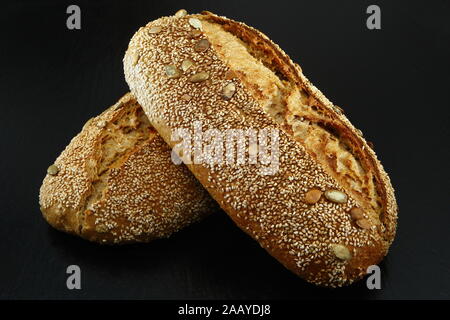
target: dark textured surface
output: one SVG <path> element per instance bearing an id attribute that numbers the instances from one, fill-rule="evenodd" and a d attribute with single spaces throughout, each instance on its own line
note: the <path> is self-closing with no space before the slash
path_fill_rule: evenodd
<path id="1" fill-rule="evenodd" d="M 0 298 L 41 299 L 101 299 L 114 298 L 147 299 L 295 299 L 309 298 L 404 299 L 450 298 L 450 225 L 448 183 L 450 105 L 448 101 L 450 42 L 449 3 L 445 1 L 413 1 L 376 1 L 382 10 L 382 31 L 369 31 L 365 25 L 367 1 L 275 1 L 221 1 L 76 1 L 82 11 L 82 30 L 72 32 L 66 28 L 66 7 L 73 2 L 41 0 L 3 5 L 0 14 L 0 82 L 1 86 L 0 165 Z M 176 12 L 180 7 L 192 12 L 207 10 L 242 21 L 263 31 L 298 62 L 312 82 L 332 101 L 343 108 L 350 119 L 372 141 L 396 189 L 400 211 L 398 235 L 389 255 L 382 264 L 382 290 L 368 291 L 363 281 L 350 287 L 336 290 L 316 288 L 306 283 L 286 270 L 240 230 L 221 212 L 169 239 L 148 244 L 117 247 L 102 247 L 50 229 L 39 214 L 38 190 L 47 168 L 87 120 L 115 102 L 127 89 L 122 70 L 122 57 L 132 34 L 148 21 Z M 66 288 L 66 266 L 78 264 L 82 271 L 82 290 L 72 292 Z"/>

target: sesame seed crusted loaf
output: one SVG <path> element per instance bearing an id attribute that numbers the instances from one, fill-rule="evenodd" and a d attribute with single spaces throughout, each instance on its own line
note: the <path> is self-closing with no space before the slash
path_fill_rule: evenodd
<path id="1" fill-rule="evenodd" d="M 175 165 L 171 160 L 171 150 L 151 126 L 141 107 L 129 92 L 115 104 L 100 115 L 89 120 L 78 134 L 49 168 L 40 190 L 40 204 L 43 215 L 50 225 L 62 231 L 77 235 L 88 240 L 108 244 L 116 244 L 138 242 L 145 242 L 158 238 L 164 238 L 207 215 L 217 207 L 209 195 L 184 165 Z"/>
<path id="2" fill-rule="evenodd" d="M 180 11 L 174 16 L 160 18 L 139 29 L 131 40 L 124 58 L 125 76 L 130 88 L 154 126 L 166 142 L 173 147 L 177 143 L 171 140 L 172 129 L 191 128 L 194 121 L 201 121 L 204 130 L 251 129 L 273 128 L 279 130 L 279 170 L 273 175 L 259 175 L 257 163 L 215 166 L 207 162 L 188 164 L 189 168 L 239 227 L 256 240 L 287 268 L 312 283 L 323 286 L 336 287 L 347 285 L 364 276 L 368 266 L 379 263 L 387 253 L 395 235 L 397 215 L 397 206 L 390 180 L 372 149 L 359 131 L 346 118 L 341 108 L 334 105 L 304 76 L 300 67 L 292 62 L 282 50 L 262 33 L 244 24 L 206 12 L 196 15 L 187 15 L 185 11 Z"/>

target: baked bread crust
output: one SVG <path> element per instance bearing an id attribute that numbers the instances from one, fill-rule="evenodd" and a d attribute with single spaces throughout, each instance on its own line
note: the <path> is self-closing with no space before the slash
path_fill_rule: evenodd
<path id="1" fill-rule="evenodd" d="M 159 238 L 164 238 L 211 213 L 217 206 L 204 189 L 184 165 L 174 165 L 171 159 L 171 150 L 151 126 L 141 107 L 129 92 L 114 105 L 100 115 L 89 120 L 78 135 L 74 138 L 52 165 L 41 186 L 39 200 L 43 217 L 56 229 L 77 235 L 88 240 L 106 244 L 118 244 L 138 242 L 146 242 Z"/>
<path id="2" fill-rule="evenodd" d="M 173 147 L 176 143 L 170 139 L 174 128 L 191 128 L 194 121 L 201 121 L 203 129 L 231 129 L 272 128 L 281 129 L 279 140 L 280 159 L 278 173 L 267 176 L 258 175 L 258 165 L 223 166 L 219 168 L 208 164 L 188 164 L 189 168 L 239 227 L 259 242 L 261 246 L 290 270 L 314 284 L 333 287 L 347 285 L 364 276 L 368 266 L 379 263 L 387 253 L 395 235 L 397 215 L 397 207 L 393 189 L 389 179 L 373 150 L 354 126 L 347 119 L 340 108 L 334 105 L 304 76 L 300 67 L 292 62 L 282 50 L 262 33 L 244 24 L 206 12 L 202 14 L 161 18 L 140 29 L 132 38 L 124 58 L 124 69 L 127 82 L 152 123 L 166 142 Z M 224 90 L 231 83 L 235 90 L 231 96 L 224 97 Z M 194 63 L 187 69 L 182 66 L 187 59 Z M 343 203 L 336 202 L 336 195 L 345 197 Z M 193 76 L 197 77 L 200 73 L 204 81 L 193 81 Z"/>

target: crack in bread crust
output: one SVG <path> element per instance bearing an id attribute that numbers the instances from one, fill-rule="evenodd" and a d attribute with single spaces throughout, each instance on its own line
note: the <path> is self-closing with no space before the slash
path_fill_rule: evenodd
<path id="1" fill-rule="evenodd" d="M 236 74 L 250 92 L 261 104 L 264 111 L 297 141 L 303 145 L 314 158 L 322 164 L 329 174 L 336 178 L 355 198 L 359 199 L 359 205 L 370 203 L 365 209 L 376 214 L 382 221 L 384 227 L 382 216 L 387 207 L 386 192 L 383 187 L 381 174 L 377 169 L 377 163 L 371 159 L 372 155 L 368 152 L 369 146 L 364 146 L 364 141 L 353 127 L 342 121 L 342 111 L 329 103 L 323 103 L 308 92 L 308 83 L 304 83 L 292 63 L 279 53 L 280 49 L 264 39 L 253 30 L 242 25 L 216 16 L 205 11 L 206 18 L 202 19 L 205 33 L 218 54 Z M 386 235 L 387 241 L 391 235 Z"/>
<path id="2" fill-rule="evenodd" d="M 87 165 L 91 164 L 92 178 L 91 193 L 85 202 L 84 210 L 80 210 L 80 216 L 79 220 L 80 228 L 79 234 L 85 233 L 84 228 L 92 228 L 92 226 L 84 223 L 87 211 L 91 215 L 93 207 L 99 203 L 105 202 L 108 190 L 108 181 L 110 178 L 110 174 L 114 168 L 120 168 L 128 159 L 133 154 L 139 151 L 143 144 L 152 141 L 156 136 L 156 132 L 151 126 L 148 120 L 145 116 L 140 106 L 136 103 L 129 103 L 124 108 L 123 104 L 112 109 L 114 115 L 107 121 L 101 123 L 102 129 L 99 133 L 95 149 L 97 154 L 96 161 L 88 161 Z"/>

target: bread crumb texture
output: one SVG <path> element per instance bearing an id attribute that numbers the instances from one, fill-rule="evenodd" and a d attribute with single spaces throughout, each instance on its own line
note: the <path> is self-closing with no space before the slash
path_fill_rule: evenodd
<path id="1" fill-rule="evenodd" d="M 100 243 L 118 243 L 144 242 L 159 238 L 164 238 L 205 216 L 215 209 L 216 205 L 205 190 L 184 165 L 175 166 L 171 160 L 171 150 L 152 127 L 140 106 L 131 94 L 127 94 L 116 104 L 100 115 L 88 121 L 81 132 L 75 137 L 56 160 L 54 166 L 59 169 L 55 175 L 47 174 L 40 189 L 40 206 L 46 220 L 57 229 Z"/>
<path id="2" fill-rule="evenodd" d="M 125 76 L 131 90 L 143 107 L 150 120 L 166 141 L 173 146 L 170 136 L 172 128 L 191 128 L 194 121 L 201 121 L 204 130 L 249 129 L 277 128 L 281 130 L 279 140 L 279 170 L 275 175 L 261 176 L 258 172 L 258 164 L 212 166 L 207 163 L 189 165 L 190 169 L 240 228 L 258 241 L 260 245 L 289 269 L 313 284 L 334 287 L 347 285 L 364 276 L 368 266 L 379 263 L 386 254 L 395 234 L 397 210 L 393 189 L 386 173 L 362 135 L 346 118 L 341 108 L 334 105 L 303 75 L 302 71 L 279 47 L 258 31 L 239 22 L 205 12 L 203 14 L 161 18 L 140 29 L 133 37 L 124 58 Z M 166 66 L 173 66 L 180 72 L 175 79 L 166 73 Z M 192 61 L 188 69 L 181 67 L 186 60 Z M 357 207 L 359 215 L 351 214 Z M 191 81 L 200 75 L 201 81 Z M 148 32 L 155 29 L 159 32 Z"/>

